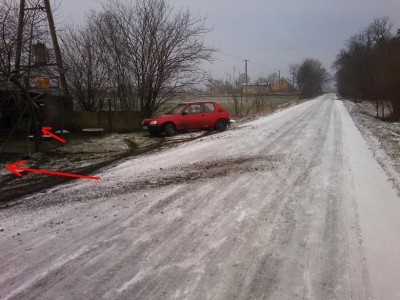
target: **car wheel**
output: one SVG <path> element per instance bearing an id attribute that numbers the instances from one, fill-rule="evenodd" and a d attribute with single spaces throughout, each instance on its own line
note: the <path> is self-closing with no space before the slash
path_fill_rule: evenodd
<path id="1" fill-rule="evenodd" d="M 152 128 L 148 128 L 150 129 L 148 130 L 151 136 L 157 136 L 159 132 L 156 130 Z"/>
<path id="2" fill-rule="evenodd" d="M 226 120 L 221 119 L 217 121 L 215 125 L 215 129 L 218 131 L 224 131 L 228 128 L 227 127 L 228 124 Z"/>
<path id="3" fill-rule="evenodd" d="M 164 127 L 164 131 L 166 135 L 167 136 L 171 136 L 175 135 L 176 131 L 175 126 L 172 124 L 171 123 L 167 123 Z"/>

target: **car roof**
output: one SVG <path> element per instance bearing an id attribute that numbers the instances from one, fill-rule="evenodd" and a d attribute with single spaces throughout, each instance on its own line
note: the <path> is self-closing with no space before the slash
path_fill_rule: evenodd
<path id="1" fill-rule="evenodd" d="M 186 105 L 189 104 L 195 104 L 210 103 L 217 103 L 214 101 L 193 101 L 189 102 L 185 102 L 181 103 Z"/>

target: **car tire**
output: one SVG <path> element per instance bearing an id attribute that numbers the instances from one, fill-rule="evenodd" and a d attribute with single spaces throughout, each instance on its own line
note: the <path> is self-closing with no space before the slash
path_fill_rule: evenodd
<path id="1" fill-rule="evenodd" d="M 171 136 L 175 135 L 176 131 L 174 124 L 170 123 L 167 123 L 164 127 L 164 131 L 166 135 L 167 136 Z"/>
<path id="2" fill-rule="evenodd" d="M 228 128 L 227 127 L 228 124 L 226 120 L 220 119 L 219 121 L 218 119 L 215 125 L 216 126 L 214 126 L 217 131 L 224 131 Z"/>
<path id="3" fill-rule="evenodd" d="M 148 130 L 151 136 L 156 136 L 160 133 L 158 131 L 152 128 L 148 128 L 150 129 Z"/>

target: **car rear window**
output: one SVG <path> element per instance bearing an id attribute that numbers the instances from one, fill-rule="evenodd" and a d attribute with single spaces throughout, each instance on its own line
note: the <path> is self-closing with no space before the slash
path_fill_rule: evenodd
<path id="1" fill-rule="evenodd" d="M 211 103 L 205 103 L 204 106 L 204 112 L 214 112 L 215 110 L 215 108 L 213 104 Z"/>

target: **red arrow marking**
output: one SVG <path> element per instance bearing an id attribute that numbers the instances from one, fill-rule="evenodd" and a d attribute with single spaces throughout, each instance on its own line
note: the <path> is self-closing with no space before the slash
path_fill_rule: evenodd
<path id="1" fill-rule="evenodd" d="M 66 141 L 58 136 L 49 131 L 50 129 L 51 131 L 52 127 L 42 127 L 42 133 L 45 135 L 49 135 L 54 138 L 58 140 L 63 143 L 67 142 Z"/>
<path id="2" fill-rule="evenodd" d="M 26 162 L 26 160 L 22 160 L 11 164 L 6 165 L 6 168 L 10 171 L 18 176 L 22 176 L 23 175 L 18 172 L 23 171 L 25 171 L 44 174 L 62 176 L 70 177 L 87 179 L 96 180 L 101 180 L 101 178 L 99 177 L 75 174 L 58 172 L 45 170 L 35 169 L 25 168 L 19 167 Z"/>

